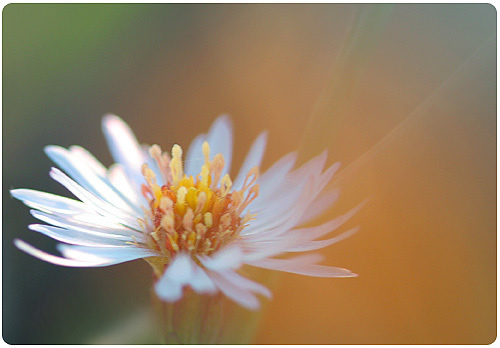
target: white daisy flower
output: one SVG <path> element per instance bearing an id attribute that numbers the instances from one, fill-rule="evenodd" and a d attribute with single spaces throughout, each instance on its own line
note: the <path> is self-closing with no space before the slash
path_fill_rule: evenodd
<path id="1" fill-rule="evenodd" d="M 68 149 L 57 146 L 47 146 L 44 151 L 62 170 L 51 168 L 50 176 L 68 189 L 78 200 L 29 189 L 13 189 L 11 194 L 33 209 L 30 214 L 47 224 L 31 224 L 29 228 L 64 243 L 57 245 L 62 257 L 49 254 L 17 239 L 14 243 L 19 249 L 42 260 L 61 266 L 82 267 L 108 266 L 140 258 L 145 259 L 154 269 L 156 294 L 162 300 L 172 302 L 180 299 L 186 286 L 201 294 L 220 292 L 249 310 L 260 307 L 256 295 L 272 296 L 267 288 L 239 274 L 238 269 L 245 264 L 257 267 L 317 277 L 351 277 L 356 275 L 346 269 L 318 265 L 322 255 L 309 253 L 289 258 L 275 258 L 286 253 L 307 252 L 328 246 L 354 233 L 356 228 L 329 239 L 317 240 L 340 226 L 358 210 L 360 205 L 344 215 L 316 227 L 300 227 L 326 210 L 338 198 L 338 191 L 320 194 L 339 166 L 338 162 L 324 171 L 326 151 L 293 171 L 296 154 L 291 153 L 283 157 L 259 177 L 259 168 L 266 146 L 267 132 L 261 133 L 254 142 L 235 180 L 229 177 L 232 153 L 232 135 L 231 122 L 227 116 L 218 117 L 207 134 L 198 135 L 193 141 L 183 162 L 183 151 L 179 145 L 174 145 L 170 154 L 162 152 L 158 144 L 150 147 L 139 144 L 128 125 L 116 115 L 106 115 L 101 124 L 115 163 L 108 169 L 83 148 L 74 145 Z"/>

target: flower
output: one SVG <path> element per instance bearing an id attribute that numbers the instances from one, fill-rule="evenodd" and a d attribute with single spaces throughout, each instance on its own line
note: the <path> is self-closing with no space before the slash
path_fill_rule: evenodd
<path id="1" fill-rule="evenodd" d="M 68 149 L 57 146 L 47 146 L 44 151 L 62 170 L 51 168 L 50 176 L 69 190 L 78 200 L 29 189 L 13 189 L 10 194 L 33 209 L 30 214 L 47 224 L 31 224 L 29 228 L 64 243 L 57 246 L 63 257 L 49 254 L 17 239 L 13 242 L 19 249 L 42 260 L 58 265 L 76 267 L 95 267 L 112 265 L 140 258 L 145 259 L 154 269 L 156 294 L 162 300 L 172 302 L 181 299 L 185 285 L 197 292 L 212 294 L 219 291 L 242 306 L 252 309 L 259 308 L 258 294 L 270 297 L 271 293 L 266 287 L 239 274 L 238 269 L 245 264 L 262 268 L 319 277 L 351 277 L 356 275 L 345 269 L 315 264 L 321 260 L 320 254 L 306 254 L 289 258 L 275 258 L 285 253 L 306 252 L 322 248 L 345 238 L 355 232 L 356 228 L 329 239 L 317 240 L 341 225 L 358 210 L 359 206 L 344 215 L 316 227 L 300 227 L 323 212 L 338 196 L 338 191 L 321 193 L 339 166 L 335 164 L 323 171 L 327 151 L 292 171 L 297 154 L 291 153 L 283 157 L 260 176 L 258 170 L 266 146 L 267 132 L 261 133 L 254 142 L 235 180 L 229 176 L 232 153 L 232 132 L 230 119 L 226 116 L 219 116 L 207 134 L 200 134 L 193 140 L 184 162 L 181 146 L 174 145 L 170 155 L 156 146 L 139 145 L 129 126 L 117 116 L 108 115 L 103 118 L 103 131 L 116 163 L 108 169 L 82 147 L 73 146 Z"/>

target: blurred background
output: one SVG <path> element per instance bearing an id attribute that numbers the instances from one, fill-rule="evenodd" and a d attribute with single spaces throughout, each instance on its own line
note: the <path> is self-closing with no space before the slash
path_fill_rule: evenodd
<path id="1" fill-rule="evenodd" d="M 275 297 L 266 304 L 254 343 L 265 344 L 485 344 L 496 340 L 496 9 L 488 4 L 407 5 L 281 4 L 66 5 L 12 4 L 3 8 L 3 141 L 2 336 L 7 343 L 118 343 L 151 341 L 141 330 L 147 327 L 151 270 L 145 262 L 138 261 L 101 269 L 69 269 L 45 263 L 16 250 L 11 241 L 17 237 L 45 250 L 54 251 L 54 241 L 26 229 L 35 220 L 23 204 L 9 196 L 9 188 L 32 188 L 64 195 L 70 195 L 47 175 L 51 164 L 43 152 L 44 145 L 83 145 L 109 166 L 112 162 L 100 129 L 101 115 L 112 111 L 128 122 L 141 142 L 169 147 L 176 143 L 186 147 L 196 134 L 206 131 L 218 114 L 229 113 L 234 123 L 235 147 L 232 173 L 236 173 L 250 144 L 263 128 L 271 131 L 263 169 L 288 152 L 298 148 L 301 163 L 327 147 L 330 163 L 341 161 L 343 167 L 328 188 L 341 187 L 341 198 L 317 223 L 341 214 L 368 197 L 370 202 L 339 232 L 360 224 L 361 230 L 350 238 L 323 250 L 326 264 L 349 268 L 360 275 L 353 279 L 319 279 L 279 273 L 270 285 Z"/>

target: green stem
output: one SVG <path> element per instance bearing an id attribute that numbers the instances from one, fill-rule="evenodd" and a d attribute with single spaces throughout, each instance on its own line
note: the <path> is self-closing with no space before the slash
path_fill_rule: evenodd
<path id="1" fill-rule="evenodd" d="M 260 313 L 247 310 L 219 293 L 214 295 L 201 295 L 189 289 L 185 289 L 182 300 L 172 303 L 161 301 L 152 290 L 152 301 L 155 309 L 157 322 L 162 338 L 162 343 L 169 344 L 250 344 L 255 334 Z"/>

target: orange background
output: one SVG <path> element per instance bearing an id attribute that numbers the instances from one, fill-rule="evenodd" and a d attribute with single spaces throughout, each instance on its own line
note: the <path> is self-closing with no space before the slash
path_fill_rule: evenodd
<path id="1" fill-rule="evenodd" d="M 299 149 L 301 162 L 328 148 L 329 162 L 342 161 L 342 168 L 328 188 L 341 187 L 341 199 L 318 222 L 334 217 L 369 197 L 369 202 L 341 231 L 360 224 L 361 230 L 353 236 L 324 250 L 326 264 L 349 268 L 360 275 L 353 279 L 319 279 L 287 274 L 276 275 L 270 285 L 275 296 L 264 308 L 255 343 L 284 344 L 402 344 L 480 344 L 493 342 L 496 335 L 496 11 L 491 5 L 195 5 L 9 5 L 3 10 L 4 86 L 3 134 L 3 338 L 10 343 L 90 343 L 106 326 L 149 304 L 150 269 L 140 261 L 102 269 L 66 269 L 42 263 L 19 252 L 11 243 L 17 236 L 49 251 L 54 243 L 27 230 L 26 225 L 34 222 L 25 207 L 8 196 L 8 188 L 29 187 L 66 195 L 64 190 L 48 178 L 49 161 L 41 150 L 46 144 L 85 146 L 106 164 L 112 163 L 100 131 L 100 117 L 109 111 L 124 117 L 142 142 L 160 144 L 164 149 L 176 143 L 186 146 L 195 135 L 206 130 L 218 114 L 228 112 L 234 121 L 235 145 L 233 165 L 236 170 L 251 142 L 263 128 L 270 131 L 264 169 L 291 150 Z"/>

